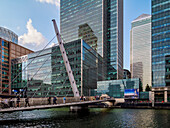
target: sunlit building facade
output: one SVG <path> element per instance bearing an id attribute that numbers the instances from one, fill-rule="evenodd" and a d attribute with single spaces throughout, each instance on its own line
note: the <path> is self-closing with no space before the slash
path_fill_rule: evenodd
<path id="1" fill-rule="evenodd" d="M 15 58 L 19 58 L 18 57 L 34 52 L 17 44 L 3 39 L 1 37 L 0 39 L 0 61 L 1 59 L 0 68 L 0 93 L 5 94 L 11 94 L 11 80 L 13 80 L 13 78 L 11 78 L 11 60 Z"/>
<path id="2" fill-rule="evenodd" d="M 61 0 L 60 3 L 60 27 L 62 38 L 64 39 L 65 43 L 78 39 L 82 39 L 101 55 L 104 59 L 103 72 L 107 78 L 108 79 L 118 79 L 123 78 L 123 0 L 83 0 L 78 1 L 76 0 Z"/>
<path id="3" fill-rule="evenodd" d="M 142 14 L 131 23 L 131 27 L 130 46 L 130 64 L 131 74 L 132 78 L 140 78 L 142 82 L 143 88 L 144 91 L 147 85 L 152 86 L 152 79 L 151 74 L 152 76 L 151 69 L 151 15 L 146 14 Z"/>

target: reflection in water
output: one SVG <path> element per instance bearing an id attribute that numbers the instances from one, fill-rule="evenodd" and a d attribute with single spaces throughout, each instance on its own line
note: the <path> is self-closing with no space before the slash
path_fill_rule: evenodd
<path id="1" fill-rule="evenodd" d="M 170 127 L 170 111 L 168 110 L 162 110 L 140 109 L 108 109 L 102 108 L 94 109 L 90 109 L 90 111 L 85 113 L 71 113 L 68 108 L 61 109 L 39 110 L 33 111 L 21 112 L 17 112 L 5 114 L 0 114 L 0 127 L 7 127 L 5 126 L 12 127 L 44 127 L 73 128 L 105 128 L 123 128 L 121 127 L 137 128 L 154 127 L 152 128 L 158 127 L 156 128 L 165 127 Z"/>

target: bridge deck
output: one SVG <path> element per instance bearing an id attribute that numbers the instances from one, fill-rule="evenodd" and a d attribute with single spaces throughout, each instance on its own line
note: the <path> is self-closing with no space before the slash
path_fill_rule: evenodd
<path id="1" fill-rule="evenodd" d="M 41 109 L 45 109 L 56 108 L 66 107 L 75 106 L 88 105 L 97 103 L 110 101 L 112 102 L 115 100 L 108 99 L 106 100 L 102 100 L 88 101 L 79 102 L 67 103 L 63 104 L 65 103 L 61 104 L 51 105 L 41 105 L 37 106 L 23 107 L 12 108 L 0 109 L 0 113 L 5 113 L 19 111 L 29 111 L 39 109 L 37 110 Z"/>

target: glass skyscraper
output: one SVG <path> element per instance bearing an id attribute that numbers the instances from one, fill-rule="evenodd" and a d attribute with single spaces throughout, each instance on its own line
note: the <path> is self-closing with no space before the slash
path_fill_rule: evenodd
<path id="1" fill-rule="evenodd" d="M 155 87 L 164 87 L 168 85 L 169 87 L 169 83 L 168 80 L 170 81 L 169 73 L 166 73 L 166 70 L 170 70 L 167 67 L 168 62 L 166 62 L 166 57 L 170 55 L 170 0 L 152 0 L 152 86 Z M 164 80 L 166 79 L 166 81 Z M 167 83 L 165 82 L 167 81 Z M 167 77 L 167 79 L 166 78 Z"/>
<path id="2" fill-rule="evenodd" d="M 131 26 L 130 47 L 130 62 L 131 74 L 132 78 L 140 78 L 142 83 L 143 89 L 144 91 L 147 85 L 152 86 L 152 82 L 151 81 L 152 79 L 151 74 L 152 76 L 151 69 L 151 15 L 145 14 L 143 14 L 139 16 L 139 17 L 132 21 Z"/>
<path id="3" fill-rule="evenodd" d="M 78 39 L 82 39 L 86 42 L 103 57 L 105 63 L 104 63 L 103 67 L 105 67 L 103 72 L 104 72 L 108 79 L 118 79 L 123 77 L 123 0 L 69 0 L 61 0 L 60 3 L 60 27 L 62 38 L 64 39 L 65 43 Z"/>

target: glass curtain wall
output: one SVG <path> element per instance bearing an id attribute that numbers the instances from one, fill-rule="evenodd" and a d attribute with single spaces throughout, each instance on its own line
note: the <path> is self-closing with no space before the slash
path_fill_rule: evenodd
<path id="1" fill-rule="evenodd" d="M 9 89 L 10 89 L 8 85 L 9 83 L 9 76 L 10 72 L 9 65 L 9 42 L 4 40 L 0 39 L 0 61 L 1 59 L 0 66 L 1 71 L 0 69 L 1 72 L 0 75 L 1 76 L 0 81 L 1 79 L 0 91 L 2 91 L 2 93 L 9 93 Z"/>
<path id="2" fill-rule="evenodd" d="M 141 86 L 141 83 L 139 78 L 136 78 L 132 79 L 128 79 L 114 80 L 102 81 L 98 81 L 97 84 L 96 94 L 99 95 L 103 94 L 107 94 L 112 97 L 117 98 L 124 98 L 124 93 L 125 89 L 139 89 L 139 86 Z"/>
<path id="3" fill-rule="evenodd" d="M 152 86 L 155 87 L 164 87 L 166 86 L 165 77 L 166 70 L 165 66 L 166 64 L 165 57 L 169 55 L 170 55 L 170 1 L 168 0 L 152 0 Z"/>

